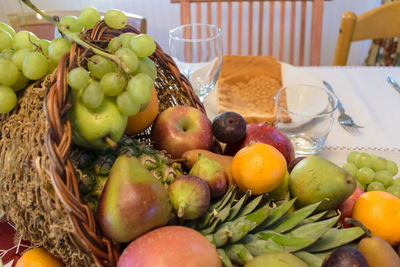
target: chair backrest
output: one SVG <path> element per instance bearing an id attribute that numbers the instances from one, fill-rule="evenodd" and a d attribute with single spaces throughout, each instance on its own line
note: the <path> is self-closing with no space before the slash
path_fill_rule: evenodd
<path id="1" fill-rule="evenodd" d="M 50 40 L 54 38 L 54 33 L 55 27 L 51 24 L 42 18 L 41 16 L 34 12 L 26 12 L 22 13 L 17 13 L 9 14 L 8 17 L 10 25 L 16 30 L 29 30 L 34 33 L 40 38 L 48 39 Z M 144 17 L 134 14 L 125 12 L 128 21 L 127 23 L 132 26 L 139 30 L 140 32 L 145 33 L 147 25 Z M 61 18 L 65 16 L 79 16 L 80 11 L 70 10 L 72 11 L 48 11 L 47 13 L 52 16 L 57 16 Z M 105 12 L 100 12 L 101 16 L 103 16 Z"/>
<path id="2" fill-rule="evenodd" d="M 251 55 L 272 55 L 283 61 L 285 57 L 289 63 L 299 65 L 305 65 L 306 46 L 306 42 L 309 43 L 309 65 L 320 65 L 322 29 L 324 1 L 331 1 L 329 0 L 250 0 L 169 0 L 173 3 L 180 3 L 180 9 L 181 24 L 200 23 L 216 24 L 218 27 L 223 29 L 225 41 L 227 47 L 224 52 L 228 54 Z M 279 30 L 279 40 L 275 40 L 275 30 Z M 226 19 L 226 28 L 223 28 L 222 18 Z M 234 35 L 237 35 L 237 44 L 233 40 Z M 233 14 L 233 8 L 237 9 L 237 14 Z M 204 8 L 206 11 L 206 16 L 202 15 Z M 243 26 L 247 17 L 247 27 Z M 191 13 L 194 5 L 195 15 Z M 311 17 L 308 13 L 307 10 L 311 10 Z M 279 21 L 279 25 L 275 25 L 275 21 Z M 206 17 L 206 21 L 202 20 L 202 17 Z M 267 36 L 267 44 L 264 42 Z M 297 60 L 294 59 L 296 54 Z M 311 26 L 307 29 L 307 25 Z"/>
<path id="3" fill-rule="evenodd" d="M 337 65 L 342 66 L 346 65 L 351 43 L 351 42 L 371 39 L 375 39 L 396 37 L 400 37 L 400 2 L 390 2 L 368 11 L 358 16 L 349 11 L 344 13 L 342 17 L 334 56 L 333 65 Z"/>

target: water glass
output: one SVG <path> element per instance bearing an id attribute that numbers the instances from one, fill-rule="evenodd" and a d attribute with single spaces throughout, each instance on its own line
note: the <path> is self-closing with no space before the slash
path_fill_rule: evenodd
<path id="1" fill-rule="evenodd" d="M 222 43 L 221 30 L 215 25 L 196 23 L 180 26 L 170 31 L 169 47 L 171 57 L 173 58 L 179 69 L 189 80 L 195 92 L 203 103 L 205 97 L 214 87 L 218 77 L 221 68 L 223 51 L 222 50 Z"/>
<path id="2" fill-rule="evenodd" d="M 278 90 L 274 97 L 276 105 L 276 122 L 275 127 L 282 131 L 291 141 L 294 147 L 296 156 L 303 156 L 317 154 L 320 152 L 330 131 L 336 114 L 337 106 L 337 97 L 331 92 L 324 87 L 303 84 L 299 84 L 282 88 Z"/>

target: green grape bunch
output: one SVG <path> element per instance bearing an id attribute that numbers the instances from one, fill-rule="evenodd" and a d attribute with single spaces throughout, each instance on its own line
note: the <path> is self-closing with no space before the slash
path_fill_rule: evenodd
<path id="1" fill-rule="evenodd" d="M 363 191 L 386 191 L 400 198 L 400 177 L 394 179 L 394 177 L 398 172 L 398 166 L 396 162 L 376 155 L 363 152 L 352 151 L 347 155 L 346 162 L 343 167 L 346 171 L 356 178 L 357 184 Z"/>

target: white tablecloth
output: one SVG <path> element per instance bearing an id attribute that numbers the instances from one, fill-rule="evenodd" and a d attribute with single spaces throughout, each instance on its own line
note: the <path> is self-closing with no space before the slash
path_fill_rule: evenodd
<path id="1" fill-rule="evenodd" d="M 363 151 L 380 155 L 393 160 L 400 165 L 400 94 L 396 91 L 387 83 L 386 78 L 389 75 L 400 81 L 400 67 L 370 67 L 360 66 L 338 67 L 329 66 L 315 67 L 296 67 L 286 64 L 282 64 L 282 76 L 283 84 L 287 85 L 291 83 L 308 83 L 322 85 L 323 80 L 328 81 L 332 86 L 336 94 L 342 103 L 346 110 L 358 124 L 364 126 L 359 135 L 352 135 L 347 132 L 335 121 L 332 129 L 326 141 L 324 148 L 320 155 L 329 159 L 341 165 L 345 162 L 347 154 L 352 150 Z M 205 103 L 208 115 L 211 119 L 215 116 L 216 104 L 216 89 L 206 99 Z"/>

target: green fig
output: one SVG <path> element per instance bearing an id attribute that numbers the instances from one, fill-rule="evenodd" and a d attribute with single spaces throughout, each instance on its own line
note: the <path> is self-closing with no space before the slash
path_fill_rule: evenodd
<path id="1" fill-rule="evenodd" d="M 317 202 L 322 201 L 317 210 L 321 211 L 335 208 L 352 194 L 356 187 L 356 181 L 349 173 L 335 164 L 328 160 L 317 156 L 312 156 L 303 159 L 295 165 L 290 174 L 290 178 L 289 185 L 291 196 L 296 198 L 296 205 L 299 207 L 303 207 Z"/>
<path id="2" fill-rule="evenodd" d="M 95 148 L 99 149 L 106 148 L 110 146 L 109 142 L 107 142 L 107 138 L 111 139 L 114 143 L 120 139 L 124 132 L 127 124 L 127 116 L 122 115 L 114 101 L 110 98 L 106 97 L 98 108 L 94 109 L 89 109 L 79 100 L 75 100 L 69 115 L 72 131 L 72 141 L 77 145 L 89 148 Z"/>
<path id="3" fill-rule="evenodd" d="M 190 175 L 181 176 L 175 180 L 168 186 L 168 190 L 173 210 L 177 215 L 180 218 L 191 220 L 198 218 L 204 214 L 207 210 L 209 206 L 210 202 L 210 190 L 208 184 L 202 179 L 196 176 Z"/>
<path id="4" fill-rule="evenodd" d="M 108 180 L 100 198 L 96 218 L 104 235 L 117 242 L 128 242 L 148 231 L 154 228 L 167 224 L 169 220 L 171 212 L 171 207 L 167 190 L 162 183 L 147 170 L 135 156 L 121 155 L 115 161 L 110 171 Z"/>
<path id="5" fill-rule="evenodd" d="M 214 198 L 220 196 L 224 194 L 228 188 L 229 182 L 229 178 L 226 172 L 224 167 L 217 161 L 207 157 L 200 153 L 199 154 L 199 158 L 195 164 L 194 164 L 189 173 L 191 175 L 197 176 L 206 181 L 210 187 L 211 197 Z"/>

